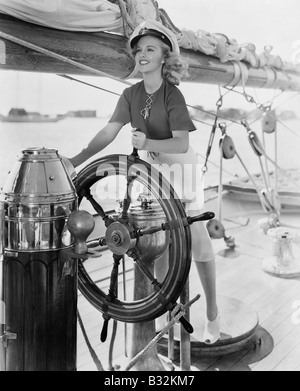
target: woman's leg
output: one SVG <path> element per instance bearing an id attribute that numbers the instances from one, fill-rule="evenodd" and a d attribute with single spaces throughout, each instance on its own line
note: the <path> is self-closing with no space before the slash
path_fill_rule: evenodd
<path id="1" fill-rule="evenodd" d="M 207 319 L 204 337 L 214 343 L 219 337 L 219 322 L 217 301 L 216 296 L 216 281 L 215 258 L 210 236 L 203 222 L 196 222 L 191 226 L 192 242 L 192 253 L 205 295 L 206 301 L 206 313 Z M 201 207 L 204 201 L 204 195 L 202 187 L 198 183 L 198 171 L 194 168 L 198 165 L 196 154 L 190 146 L 188 153 L 184 154 L 159 154 L 156 156 L 151 156 L 143 151 L 142 159 L 146 160 L 151 164 L 161 165 L 160 169 L 165 177 L 170 180 L 167 174 L 178 169 L 178 163 L 182 168 L 178 175 L 173 178 L 172 184 L 177 194 L 187 200 L 191 197 L 192 202 L 187 202 L 187 214 L 190 216 L 201 214 Z M 156 273 L 161 277 L 168 271 L 165 268 L 167 263 L 155 264 Z M 165 321 L 165 315 L 157 319 L 158 329 L 162 326 Z M 165 173 L 166 166 L 170 170 Z M 193 192 L 197 189 L 195 194 Z M 197 186 L 194 186 L 196 182 Z"/>
<path id="2" fill-rule="evenodd" d="M 215 320 L 218 314 L 217 300 L 216 297 L 216 288 L 215 265 L 215 261 L 211 261 L 207 262 L 195 262 L 196 267 L 202 284 L 205 295 L 206 301 L 206 313 L 208 320 L 212 321 Z"/>
<path id="3" fill-rule="evenodd" d="M 203 340 L 205 343 L 212 344 L 216 342 L 220 337 L 220 320 L 218 312 L 216 289 L 216 276 L 215 257 L 210 237 L 205 225 L 201 222 L 197 222 L 191 226 L 192 242 L 192 255 L 201 281 L 205 296 L 206 302 L 206 315 L 207 317 L 205 329 L 203 335 Z"/>

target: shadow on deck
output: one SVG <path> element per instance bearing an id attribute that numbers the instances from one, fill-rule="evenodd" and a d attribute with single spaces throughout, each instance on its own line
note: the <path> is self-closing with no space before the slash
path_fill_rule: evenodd
<path id="1" fill-rule="evenodd" d="M 258 227 L 258 221 L 266 216 L 259 207 L 234 201 L 224 216 L 224 223 L 227 232 L 235 238 L 236 246 L 234 250 L 227 249 L 223 239 L 213 240 L 216 257 L 217 279 L 217 290 L 219 298 L 227 297 L 240 302 L 251 308 L 258 318 L 258 323 L 245 344 L 235 351 L 219 354 L 217 350 L 203 354 L 201 348 L 191 352 L 191 370 L 196 371 L 300 371 L 299 359 L 300 353 L 300 319 L 295 316 L 297 309 L 296 304 L 300 302 L 300 278 L 285 279 L 270 275 L 262 270 L 262 261 L 271 255 L 273 247 L 273 241 Z M 78 306 L 90 345 L 89 349 L 83 336 L 81 328 L 78 328 L 78 371 L 95 371 L 102 367 L 96 364 L 97 359 L 105 371 L 125 367 L 129 360 L 131 339 L 131 324 L 118 323 L 118 329 L 113 351 L 109 350 L 113 321 L 110 321 L 108 341 L 101 343 L 99 337 L 103 323 L 102 315 L 89 304 L 80 293 Z M 190 299 L 199 293 L 201 297 L 201 307 L 204 301 L 202 288 L 195 267 L 192 263 L 189 281 L 190 289 Z M 295 211 L 284 211 L 281 216 L 281 225 L 291 227 L 300 233 L 299 210 Z M 192 305 L 191 310 L 191 322 L 196 330 L 203 319 L 203 313 L 197 310 L 197 305 Z M 102 271 L 107 268 L 106 275 L 110 270 L 111 254 L 105 251 L 102 255 L 101 265 Z M 180 370 L 181 365 L 179 351 L 175 349 L 174 364 L 175 370 Z M 165 342 L 161 341 L 158 347 L 159 354 L 165 357 L 168 355 Z M 300 263 L 300 242 L 298 237 L 295 241 L 296 249 L 296 261 Z M 128 267 L 126 281 L 133 286 L 133 270 Z M 205 210 L 214 210 L 211 204 L 207 204 Z M 235 315 L 233 310 L 231 317 L 233 321 Z M 104 257 L 109 259 L 104 263 Z M 246 217 L 249 221 L 245 225 Z M 196 340 L 198 335 L 196 331 Z"/>

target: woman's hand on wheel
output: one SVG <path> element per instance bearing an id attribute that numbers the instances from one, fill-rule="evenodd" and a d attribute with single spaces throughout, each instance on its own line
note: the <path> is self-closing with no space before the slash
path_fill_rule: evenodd
<path id="1" fill-rule="evenodd" d="M 138 131 L 135 129 L 133 129 L 132 132 L 132 146 L 137 149 L 140 150 L 144 149 L 146 141 L 146 135 L 140 131 Z"/>

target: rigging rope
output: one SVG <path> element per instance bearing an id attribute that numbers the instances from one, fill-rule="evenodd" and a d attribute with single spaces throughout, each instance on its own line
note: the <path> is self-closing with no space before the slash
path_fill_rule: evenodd
<path id="1" fill-rule="evenodd" d="M 98 89 L 111 94 L 119 96 L 122 94 L 118 93 L 117 93 L 113 91 L 109 90 L 106 89 L 95 85 L 90 83 L 85 82 L 67 75 L 61 74 L 57 74 L 57 76 L 67 79 L 71 81 L 75 81 L 82 84 L 86 85 L 93 88 Z"/>
<path id="2" fill-rule="evenodd" d="M 256 107 L 258 108 L 250 112 L 245 116 L 244 116 L 240 119 L 246 119 L 258 109 L 261 111 L 261 115 L 259 116 L 251 122 L 250 121 L 250 126 L 256 122 L 262 119 L 263 115 L 267 112 L 263 110 L 260 109 L 262 108 Z M 273 108 L 273 110 L 275 110 L 279 107 L 281 106 L 288 101 L 295 98 L 296 96 L 300 94 L 298 91 L 291 96 Z M 277 118 L 276 118 L 278 122 L 288 130 L 294 135 L 300 139 L 300 135 L 295 132 L 279 119 Z M 240 122 L 235 121 L 231 119 L 226 119 L 232 123 L 228 125 L 227 124 L 227 128 L 235 124 L 240 124 Z M 275 96 L 274 96 L 273 100 L 277 99 L 280 95 L 281 95 L 285 92 L 282 90 Z M 233 89 L 229 90 L 237 94 L 244 95 L 244 94 L 240 92 Z M 259 106 L 263 106 L 266 104 L 260 104 L 256 102 L 251 102 L 249 103 L 254 103 Z M 225 86 L 222 88 L 226 88 L 228 89 L 229 88 Z"/>
<path id="3" fill-rule="evenodd" d="M 262 104 L 260 103 L 256 103 L 257 108 L 249 112 L 245 115 L 240 118 L 239 121 L 241 121 L 242 119 L 246 119 L 258 110 L 262 111 L 262 116 L 264 115 L 266 111 L 262 110 L 262 107 L 268 106 L 266 105 L 269 101 L 268 99 L 268 101 Z M 282 89 L 278 94 L 273 97 L 273 101 L 281 95 L 282 95 L 284 91 Z M 230 89 L 230 92 L 235 92 L 233 93 L 239 94 L 244 96 L 244 93 L 237 91 L 234 89 Z M 234 122 L 230 120 L 232 123 L 226 127 L 232 126 L 235 122 Z M 260 117 L 255 120 L 256 121 L 262 118 L 263 117 Z M 226 86 L 222 87 L 228 89 L 228 87 Z M 250 96 L 249 94 L 248 96 Z M 253 101 L 252 103 L 254 103 Z M 239 123 L 241 122 L 237 122 Z"/>
<path id="4" fill-rule="evenodd" d="M 292 133 L 295 137 L 300 138 L 300 135 L 298 134 L 286 125 L 286 124 L 276 117 L 276 120 L 283 126 Z M 274 111 L 279 107 L 283 105 L 285 103 L 291 99 L 294 99 L 298 94 L 299 96 L 299 91 L 292 96 L 287 99 L 283 102 L 282 102 L 273 108 Z M 260 116 L 254 120 L 250 123 L 250 126 L 259 120 L 261 120 L 263 116 L 266 113 L 262 112 L 261 116 Z M 272 118 L 275 118 L 272 114 L 270 114 Z"/>
<path id="5" fill-rule="evenodd" d="M 62 74 L 57 74 L 57 76 L 67 79 L 71 81 L 75 81 L 81 84 L 100 90 L 117 96 L 121 96 L 121 94 L 95 85 L 95 84 L 88 83 L 68 75 Z M 201 109 L 196 106 L 190 105 L 187 104 L 187 107 L 194 108 L 192 109 L 198 110 L 210 115 L 215 116 L 215 114 Z M 210 127 L 212 125 L 211 124 L 199 119 L 195 118 L 192 119 L 197 122 L 198 122 Z M 222 118 L 221 115 L 220 118 Z"/>
<path id="6" fill-rule="evenodd" d="M 115 77 L 109 74 L 104 72 L 77 62 L 66 57 L 58 54 L 49 50 L 42 48 L 36 45 L 0 31 L 0 37 L 20 45 L 36 51 L 49 56 L 56 59 L 74 66 L 91 72 L 95 74 L 100 76 L 109 78 L 130 86 L 133 84 L 118 77 Z M 242 71 L 242 75 L 244 92 L 243 94 L 249 102 L 255 102 L 253 97 L 249 96 L 245 91 L 245 84 L 244 75 Z M 212 126 L 203 121 L 195 118 L 194 120 L 198 122 L 202 123 L 208 126 Z M 237 121 L 230 119 L 229 120 L 232 124 L 234 123 L 239 124 Z M 202 109 L 188 105 L 186 106 L 191 107 L 197 110 L 201 110 Z M 235 86 L 229 90 L 238 93 L 240 93 L 234 90 Z M 219 118 L 226 120 L 228 119 L 223 117 L 219 114 Z M 209 113 L 204 110 L 203 111 L 207 113 L 212 115 L 214 114 Z M 263 106 L 259 104 L 260 108 Z M 62 76 L 67 78 L 66 75 Z M 92 86 L 96 89 L 97 87 Z M 109 91 L 107 92 L 114 93 Z"/>
<path id="7" fill-rule="evenodd" d="M 227 128 L 234 124 L 241 125 L 242 122 L 231 119 L 226 118 L 219 113 L 221 107 L 223 103 L 223 98 L 228 94 L 232 92 L 245 96 L 244 92 L 240 92 L 235 90 L 236 86 L 229 87 L 225 86 L 221 87 L 229 90 L 225 93 L 221 94 L 220 86 L 218 86 L 220 96 L 216 104 L 217 106 L 217 113 L 212 113 L 196 106 L 191 105 L 187 104 L 186 106 L 205 113 L 214 117 L 214 123 L 213 130 L 216 125 L 218 119 L 223 119 L 232 123 L 228 125 L 227 124 Z M 90 83 L 85 82 L 70 76 L 66 75 L 58 74 L 57 76 L 89 86 L 120 97 L 121 94 L 95 85 Z M 207 170 L 207 162 L 213 165 L 216 167 L 220 167 L 209 159 L 211 148 L 209 144 L 207 151 L 206 157 L 205 157 L 199 153 L 196 154 L 205 160 L 203 171 Z M 249 124 L 251 125 L 256 122 L 262 118 L 266 111 L 262 110 L 261 108 L 265 106 L 265 104 L 257 104 L 251 96 L 251 103 L 255 103 L 257 106 L 259 105 L 262 115 L 257 118 Z M 198 122 L 210 127 L 212 126 L 211 124 L 199 119 L 193 118 L 194 121 Z M 295 136 L 300 137 L 299 135 L 294 132 L 289 128 L 281 121 L 277 119 L 279 123 L 280 123 L 293 133 Z M 274 100 L 284 93 L 281 90 L 280 93 L 274 96 L 272 100 Z M 253 110 L 253 111 L 249 113 L 241 118 L 249 118 L 247 117 L 257 110 Z M 237 174 L 226 171 L 227 174 L 233 177 Z M 287 101 L 292 97 L 289 97 L 286 101 L 280 104 L 274 108 L 274 110 Z M 299 94 L 299 91 L 292 96 L 293 98 Z M 211 135 L 211 139 L 215 136 Z M 245 94 L 249 97 L 251 95 Z M 284 170 L 280 168 L 283 173 Z M 275 167 L 278 165 L 276 163 Z"/>
<path id="8" fill-rule="evenodd" d="M 66 57 L 58 54 L 49 50 L 42 48 L 36 45 L 0 31 L 0 37 L 20 45 L 36 51 L 49 56 L 56 59 L 82 69 L 87 70 L 95 74 L 100 76 L 109 78 L 130 86 L 133 84 L 118 77 L 115 77 L 109 74 L 104 72 L 77 62 Z M 244 90 L 243 94 L 249 102 L 255 102 L 253 97 L 247 94 L 245 90 L 245 84 L 244 75 L 242 71 L 243 88 Z M 189 107 L 206 112 L 208 114 L 215 115 L 206 111 L 190 105 L 186 105 Z M 194 120 L 209 126 L 211 125 L 206 123 L 205 122 L 195 118 Z M 229 120 L 232 124 L 234 123 L 239 124 L 237 121 L 230 119 Z M 234 91 L 232 92 L 240 93 L 234 90 L 235 85 L 229 92 Z M 228 119 L 218 115 L 220 119 L 228 120 Z M 65 75 L 58 75 L 62 77 L 71 78 Z M 87 85 L 89 84 L 77 80 L 77 81 Z M 258 108 L 262 108 L 263 105 L 260 104 Z M 112 91 L 105 90 L 108 92 L 113 93 Z M 96 88 L 98 88 L 94 86 L 90 85 Z M 225 96 L 226 94 L 222 95 Z"/>
<path id="9" fill-rule="evenodd" d="M 215 119 L 211 132 L 209 141 L 207 149 L 205 161 L 202 170 L 203 174 L 202 176 L 202 180 L 204 176 L 208 169 L 207 166 L 208 159 L 210 155 L 216 131 L 219 112 L 222 106 L 223 102 L 223 97 L 220 92 L 220 88 L 219 86 L 219 91 L 220 95 L 219 98 L 216 103 L 217 108 L 216 112 Z"/>
<path id="10" fill-rule="evenodd" d="M 104 371 L 104 369 L 97 355 L 92 347 L 87 335 L 82 319 L 80 315 L 79 310 L 77 310 L 78 321 L 84 337 L 86 343 L 92 358 L 96 366 L 98 371 Z"/>

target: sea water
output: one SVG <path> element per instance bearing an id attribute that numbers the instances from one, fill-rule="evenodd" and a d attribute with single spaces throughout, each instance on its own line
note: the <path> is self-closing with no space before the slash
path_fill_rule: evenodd
<path id="1" fill-rule="evenodd" d="M 24 149 L 31 147 L 55 148 L 62 156 L 72 157 L 84 148 L 102 127 L 106 124 L 109 117 L 103 118 L 97 118 L 67 118 L 55 123 L 10 123 L 0 122 L 0 189 L 4 184 L 8 174 L 15 162 L 18 154 Z M 300 120 L 292 120 L 280 121 L 277 126 L 278 164 L 283 169 L 298 167 L 300 173 Z M 220 177 L 220 157 L 219 142 L 221 135 L 220 129 L 217 129 L 212 144 L 211 151 L 207 165 L 207 170 L 204 176 L 204 182 L 206 187 L 219 184 L 220 179 L 225 182 L 237 176 L 243 176 L 248 175 L 237 157 L 222 161 L 222 173 Z M 229 126 L 226 134 L 232 138 L 236 151 L 251 174 L 261 172 L 260 159 L 253 150 L 249 142 L 246 129 L 241 125 L 228 121 Z M 194 122 L 197 127 L 196 131 L 190 133 L 190 141 L 199 158 L 199 164 L 204 164 L 212 129 L 207 120 L 208 124 Z M 116 139 L 100 153 L 91 158 L 86 164 L 98 157 L 114 154 L 128 154 L 132 153 L 131 138 L 131 127 L 127 124 L 120 132 Z M 271 159 L 275 161 L 275 133 L 262 135 L 261 122 L 257 121 L 251 127 L 255 132 L 263 145 L 264 141 L 267 154 Z M 274 166 L 269 160 L 268 168 L 274 171 Z"/>

